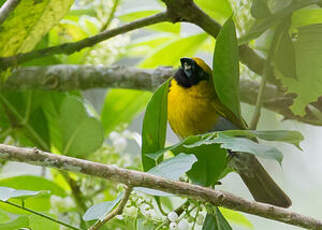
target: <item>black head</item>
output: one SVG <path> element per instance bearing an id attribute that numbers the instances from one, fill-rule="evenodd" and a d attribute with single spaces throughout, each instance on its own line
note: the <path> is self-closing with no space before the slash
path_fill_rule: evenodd
<path id="1" fill-rule="evenodd" d="M 180 58 L 181 66 L 175 74 L 174 78 L 178 83 L 180 85 L 186 88 L 188 88 L 199 83 L 199 82 L 203 80 L 207 80 L 208 81 L 210 77 L 209 73 L 208 73 L 200 66 L 198 64 L 195 59 L 189 58 Z"/>

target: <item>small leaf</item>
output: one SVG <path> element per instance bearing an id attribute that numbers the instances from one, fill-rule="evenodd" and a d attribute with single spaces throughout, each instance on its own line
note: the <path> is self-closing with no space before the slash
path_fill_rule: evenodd
<path id="1" fill-rule="evenodd" d="M 252 223 L 242 214 L 233 210 L 228 209 L 224 208 L 219 208 L 224 217 L 231 222 L 236 224 L 242 226 L 246 227 L 250 229 L 254 229 L 254 227 Z"/>
<path id="2" fill-rule="evenodd" d="M 246 138 L 230 137 L 226 135 L 219 133 L 217 138 L 216 138 L 210 141 L 213 143 L 221 143 L 221 147 L 227 149 L 228 149 L 234 152 L 241 152 L 250 153 L 263 158 L 272 159 L 276 160 L 281 164 L 283 157 L 282 153 L 276 148 L 261 144 L 256 143 Z"/>
<path id="3" fill-rule="evenodd" d="M 39 191 L 21 190 L 17 190 L 12 188 L 4 187 L 0 187 L 0 200 L 5 201 L 10 200 L 8 199 L 14 198 L 27 199 L 25 198 L 36 196 L 42 193 L 43 193 L 43 191 Z"/>
<path id="4" fill-rule="evenodd" d="M 25 227 L 29 227 L 29 220 L 28 216 L 18 216 L 16 217 L 15 217 L 11 220 L 5 223 L 1 223 L 0 226 L 0 230 L 14 230 L 21 229 Z"/>
<path id="5" fill-rule="evenodd" d="M 22 176 L 18 176 L 6 178 L 0 180 L 0 186 L 10 187 L 15 189 L 28 190 L 32 190 L 36 191 L 41 190 L 47 190 L 51 192 L 51 194 L 62 197 L 64 197 L 67 195 L 63 188 L 62 188 L 57 184 L 43 177 L 28 175 L 24 175 Z"/>
<path id="6" fill-rule="evenodd" d="M 221 30 L 216 40 L 216 44 L 215 49 L 213 63 L 213 82 L 218 96 L 222 104 L 223 104 L 233 112 L 237 118 L 241 118 L 239 95 L 239 56 L 238 45 L 236 35 L 235 26 L 232 17 L 226 21 Z"/>
<path id="7" fill-rule="evenodd" d="M 181 153 L 176 156 L 162 162 L 158 165 L 148 171 L 147 173 L 158 176 L 164 177 L 168 179 L 177 180 L 186 172 L 190 170 L 195 162 L 197 161 L 197 159 L 194 155 L 190 154 L 185 154 Z M 137 190 L 151 195 L 161 196 L 170 195 L 172 195 L 161 191 L 140 187 L 139 187 L 135 189 Z"/>
<path id="8" fill-rule="evenodd" d="M 229 1 L 230 0 L 216 0 L 212 1 L 206 0 L 195 0 L 194 2 L 211 17 L 220 23 L 222 23 L 233 13 L 231 5 Z"/>
<path id="9" fill-rule="evenodd" d="M 115 200 L 111 201 L 108 201 L 104 202 L 94 205 L 87 210 L 83 216 L 83 220 L 87 221 L 96 220 L 100 220 L 105 217 L 108 213 L 112 211 L 117 204 L 118 204 L 121 199 L 123 195 L 123 193 L 120 193 Z"/>
<path id="10" fill-rule="evenodd" d="M 154 161 L 147 157 L 146 154 L 156 152 L 164 148 L 165 141 L 166 137 L 167 121 L 167 105 L 168 85 L 168 81 L 161 85 L 153 95 L 147 106 L 143 122 L 142 135 L 142 154 L 141 152 L 142 163 L 144 171 L 147 171 L 152 168 L 156 165 Z"/>
<path id="11" fill-rule="evenodd" d="M 232 228 L 229 224 L 225 218 L 221 213 L 219 209 L 216 206 L 215 213 L 213 214 L 207 213 L 206 219 L 205 219 L 202 230 L 232 230 Z"/>
<path id="12" fill-rule="evenodd" d="M 252 6 L 251 9 L 251 13 L 254 18 L 263 18 L 267 17 L 271 15 L 270 10 L 267 3 L 267 0 L 253 0 Z"/>
<path id="13" fill-rule="evenodd" d="M 137 114 L 143 110 L 151 96 L 150 92 L 136 90 L 122 89 L 113 89 L 108 92 L 104 101 L 104 105 L 102 111 L 101 118 L 103 127 L 105 131 L 105 135 L 107 135 L 113 130 L 120 125 L 125 123 L 129 123 Z"/>

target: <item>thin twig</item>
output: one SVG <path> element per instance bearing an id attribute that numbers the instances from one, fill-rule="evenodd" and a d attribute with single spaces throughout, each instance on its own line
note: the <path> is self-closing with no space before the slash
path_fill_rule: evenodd
<path id="1" fill-rule="evenodd" d="M 124 33 L 135 30 L 139 28 L 162 22 L 169 20 L 166 12 L 163 12 L 141 19 L 132 22 L 110 30 L 104 31 L 94 36 L 86 38 L 77 42 L 66 43 L 59 45 L 47 48 L 36 50 L 26 53 L 14 55 L 14 56 L 0 58 L 0 70 L 4 70 L 11 66 L 15 66 L 24 62 L 37 58 L 50 55 L 61 54 L 70 54 L 79 51 L 84 48 L 92 46 L 100 42 Z"/>
<path id="2" fill-rule="evenodd" d="M 114 0 L 114 3 L 108 17 L 106 21 L 103 25 L 100 30 L 101 32 L 106 30 L 109 26 L 111 23 L 113 19 L 117 8 L 119 4 L 120 0 Z"/>
<path id="3" fill-rule="evenodd" d="M 102 220 L 100 219 L 89 228 L 89 230 L 97 230 L 101 227 L 107 222 L 116 216 L 121 214 L 128 200 L 133 189 L 131 186 L 126 186 L 125 190 L 124 195 L 117 207 L 112 211 L 105 216 Z"/>
<path id="4" fill-rule="evenodd" d="M 161 177 L 138 171 L 119 168 L 111 165 L 98 163 L 80 159 L 44 152 L 36 149 L 17 147 L 8 145 L 0 144 L 0 159 L 4 159 L 13 161 L 24 162 L 31 164 L 56 168 L 62 170 L 72 171 L 85 174 L 99 177 L 120 183 L 135 187 L 145 187 L 186 197 L 203 202 L 208 202 L 216 206 L 222 207 L 255 215 L 308 229 L 318 230 L 322 230 L 322 221 L 306 216 L 297 213 L 290 210 L 272 205 L 262 203 L 253 201 L 249 201 L 245 199 L 226 192 L 187 183 L 175 181 Z"/>
<path id="5" fill-rule="evenodd" d="M 61 221 L 53 218 L 44 214 L 38 212 L 16 204 L 8 201 L 4 201 L 0 200 L 0 202 L 2 202 L 15 207 L 31 213 L 38 216 L 45 218 L 58 224 L 62 225 L 71 229 L 78 230 L 83 230 L 80 228 L 78 228 Z"/>
<path id="6" fill-rule="evenodd" d="M 259 119 L 261 115 L 261 110 L 263 102 L 264 89 L 265 89 L 266 82 L 266 78 L 267 74 L 265 74 L 266 71 L 265 71 L 262 78 L 261 81 L 258 93 L 256 102 L 255 109 L 252 120 L 251 121 L 249 129 L 254 130 L 255 130 L 259 121 Z"/>
<path id="7" fill-rule="evenodd" d="M 0 25 L 4 22 L 12 11 L 17 7 L 21 0 L 8 0 L 1 6 L 0 11 Z"/>

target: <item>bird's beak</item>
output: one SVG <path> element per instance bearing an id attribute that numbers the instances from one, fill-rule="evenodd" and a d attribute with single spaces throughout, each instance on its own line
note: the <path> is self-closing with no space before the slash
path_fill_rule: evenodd
<path id="1" fill-rule="evenodd" d="M 192 75 L 193 74 L 194 60 L 190 58 L 182 58 L 180 59 L 181 65 L 181 67 L 188 78 L 190 78 Z"/>

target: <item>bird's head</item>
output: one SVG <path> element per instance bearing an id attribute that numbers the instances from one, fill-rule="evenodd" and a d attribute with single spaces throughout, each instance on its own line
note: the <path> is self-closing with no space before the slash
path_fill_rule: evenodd
<path id="1" fill-rule="evenodd" d="M 188 88 L 199 83 L 199 82 L 203 80 L 207 81 L 211 80 L 212 72 L 210 68 L 202 59 L 198 58 L 180 58 L 181 66 L 178 70 L 175 75 L 175 78 L 179 85 Z"/>

